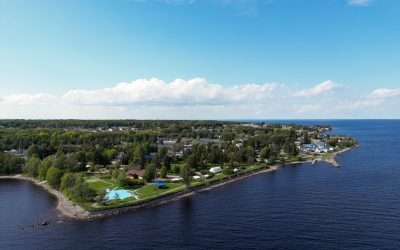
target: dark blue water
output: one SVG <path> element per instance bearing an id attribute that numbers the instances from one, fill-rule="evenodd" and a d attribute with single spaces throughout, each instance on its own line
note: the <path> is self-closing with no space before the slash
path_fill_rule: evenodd
<path id="1" fill-rule="evenodd" d="M 58 217 L 55 208 L 55 200 L 44 191 L 28 183 L 20 181 L 0 181 L 0 249 L 16 248 L 59 249 L 122 248 L 152 249 L 171 248 L 184 249 L 188 248 L 207 249 L 352 249 L 400 249 L 400 120 L 378 120 L 345 121 L 335 120 L 319 122 L 333 125 L 334 133 L 351 135 L 357 138 L 362 146 L 339 156 L 340 168 L 334 168 L 326 164 L 288 166 L 274 173 L 263 174 L 160 207 L 144 210 L 134 213 L 92 222 L 78 222 Z M 44 219 L 52 221 L 49 227 L 22 230 L 21 228 L 29 224 L 37 223 Z M 308 124 L 314 121 L 299 121 Z"/>

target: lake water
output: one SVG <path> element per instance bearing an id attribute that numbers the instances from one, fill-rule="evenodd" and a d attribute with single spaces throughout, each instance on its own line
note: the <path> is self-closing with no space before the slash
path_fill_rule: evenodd
<path id="1" fill-rule="evenodd" d="M 131 248 L 142 249 L 184 249 L 188 248 L 207 249 L 363 249 L 400 249 L 400 120 L 296 121 L 307 124 L 318 123 L 332 124 L 335 134 L 346 134 L 356 137 L 362 146 L 338 156 L 338 160 L 343 167 L 335 168 L 323 163 L 314 165 L 306 164 L 285 167 L 276 172 L 256 176 L 173 203 L 128 214 L 91 222 L 82 222 L 69 220 L 59 216 L 55 209 L 56 200 L 43 190 L 27 182 L 8 180 L 0 180 L 0 249 L 79 249 L 102 248 L 123 249 Z M 51 223 L 48 227 L 23 228 L 31 224 L 36 224 L 46 219 Z"/>

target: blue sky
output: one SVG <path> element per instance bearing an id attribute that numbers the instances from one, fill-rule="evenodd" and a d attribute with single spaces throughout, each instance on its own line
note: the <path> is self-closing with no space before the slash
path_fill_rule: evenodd
<path id="1" fill-rule="evenodd" d="M 158 0 L 40 0 L 34 1 L 0 0 L 0 118 L 158 118 L 162 119 L 289 118 L 400 118 L 400 1 L 392 0 Z"/>

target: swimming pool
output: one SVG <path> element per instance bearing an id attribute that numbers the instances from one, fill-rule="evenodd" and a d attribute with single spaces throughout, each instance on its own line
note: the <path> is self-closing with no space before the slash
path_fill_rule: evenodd
<path id="1" fill-rule="evenodd" d="M 133 191 L 127 190 L 115 190 L 117 189 L 112 190 L 106 189 L 106 197 L 108 197 L 108 199 L 107 200 L 124 199 L 131 197 L 133 197 L 136 199 L 138 199 L 138 196 L 134 194 L 133 195 Z"/>

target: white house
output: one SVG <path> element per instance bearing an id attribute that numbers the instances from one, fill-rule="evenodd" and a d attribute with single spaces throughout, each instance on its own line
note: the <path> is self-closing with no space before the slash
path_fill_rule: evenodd
<path id="1" fill-rule="evenodd" d="M 222 172 L 222 168 L 219 166 L 215 167 L 210 168 L 209 172 L 210 171 L 212 173 L 216 174 Z"/>

